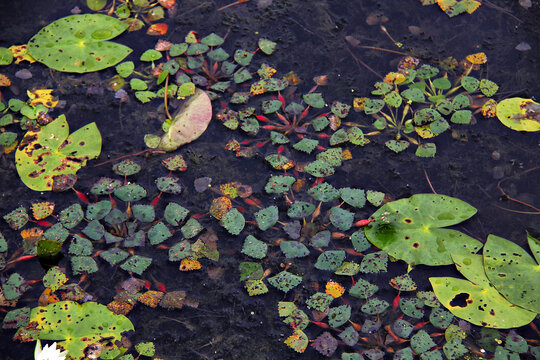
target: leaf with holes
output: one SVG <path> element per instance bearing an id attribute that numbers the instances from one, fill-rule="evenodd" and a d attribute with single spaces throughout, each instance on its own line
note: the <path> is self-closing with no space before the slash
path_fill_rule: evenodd
<path id="1" fill-rule="evenodd" d="M 234 235 L 238 235 L 243 229 L 245 225 L 245 219 L 243 215 L 236 208 L 232 208 L 224 215 L 220 221 L 222 225 L 230 234 Z"/>
<path id="2" fill-rule="evenodd" d="M 265 231 L 272 227 L 278 221 L 279 217 L 278 210 L 277 206 L 272 205 L 272 206 L 267 207 L 260 210 L 255 213 L 255 219 L 260 230 Z"/>
<path id="3" fill-rule="evenodd" d="M 29 216 L 27 211 L 25 207 L 21 206 L 19 206 L 19 207 L 7 214 L 3 217 L 4 219 L 13 230 L 17 230 L 25 226 L 29 219 Z"/>
<path id="4" fill-rule="evenodd" d="M 384 251 L 378 251 L 380 252 L 371 253 L 365 256 L 360 264 L 360 271 L 364 273 L 382 273 L 387 271 L 387 267 L 388 257 L 387 253 Z"/>
<path id="5" fill-rule="evenodd" d="M 182 192 L 182 186 L 178 183 L 180 179 L 176 177 L 172 176 L 168 176 L 166 177 L 160 177 L 155 180 L 156 185 L 159 191 L 166 193 L 178 195 Z"/>
<path id="6" fill-rule="evenodd" d="M 141 166 L 137 163 L 131 160 L 127 159 L 113 165 L 113 171 L 117 174 L 121 176 L 128 176 L 133 175 L 137 173 L 141 170 Z"/>
<path id="7" fill-rule="evenodd" d="M 497 118 L 506 126 L 517 131 L 526 131 L 531 132 L 540 131 L 540 122 L 538 119 L 538 114 L 540 111 L 540 104 L 530 99 L 516 97 L 505 99 L 497 104 L 496 110 Z"/>
<path id="8" fill-rule="evenodd" d="M 154 206 L 137 204 L 132 207 L 133 216 L 138 220 L 145 223 L 149 223 L 155 220 L 155 210 Z"/>
<path id="9" fill-rule="evenodd" d="M 457 268 L 468 280 L 449 277 L 433 277 L 429 278 L 437 298 L 451 313 L 476 325 L 487 327 L 504 328 L 511 328 L 523 326 L 531 322 L 537 314 L 514 305 L 504 298 L 491 284 L 484 271 L 482 255 L 475 255 L 455 254 L 453 258 Z"/>
<path id="10" fill-rule="evenodd" d="M 391 286 L 399 291 L 413 291 L 417 289 L 417 285 L 416 284 L 413 280 L 408 273 L 395 277 L 390 280 L 390 284 Z"/>
<path id="11" fill-rule="evenodd" d="M 28 43 L 28 52 L 33 58 L 49 67 L 60 71 L 81 73 L 97 71 L 117 64 L 133 51 L 128 47 L 114 42 L 106 41 L 116 37 L 129 28 L 127 24 L 115 18 L 102 14 L 80 14 L 69 16 L 56 20 L 40 30 L 37 34 L 32 37 Z"/>
<path id="12" fill-rule="evenodd" d="M 72 256 L 71 259 L 72 270 L 74 275 L 82 274 L 86 273 L 87 274 L 97 272 L 98 269 L 97 264 L 93 258 L 89 256 Z"/>
<path id="13" fill-rule="evenodd" d="M 389 303 L 384 300 L 383 300 L 376 298 L 371 298 L 361 307 L 361 311 L 365 313 L 370 315 L 374 315 L 382 313 L 389 307 Z"/>
<path id="14" fill-rule="evenodd" d="M 333 300 L 334 298 L 330 295 L 325 293 L 319 292 L 315 293 L 310 298 L 306 300 L 306 306 L 310 309 L 314 309 L 321 312 L 325 312 L 328 307 Z"/>
<path id="15" fill-rule="evenodd" d="M 335 271 L 342 264 L 345 257 L 345 251 L 341 250 L 328 250 L 319 255 L 315 264 L 315 268 L 322 270 L 326 270 Z"/>
<path id="16" fill-rule="evenodd" d="M 116 189 L 122 185 L 122 183 L 120 180 L 103 177 L 102 177 L 93 185 L 90 191 L 92 194 L 97 195 L 107 195 L 113 193 Z"/>
<path id="17" fill-rule="evenodd" d="M 308 194 L 318 201 L 327 202 L 337 199 L 340 195 L 339 191 L 331 185 L 327 183 L 323 183 L 309 189 Z"/>
<path id="18" fill-rule="evenodd" d="M 266 243 L 257 239 L 253 235 L 248 235 L 245 240 L 242 249 L 242 253 L 256 259 L 261 259 L 265 257 L 267 252 L 267 247 L 268 247 Z"/>
<path id="19" fill-rule="evenodd" d="M 195 237 L 199 232 L 203 230 L 202 226 L 195 218 L 191 217 L 186 222 L 181 228 L 180 230 L 181 230 L 183 236 L 188 239 Z"/>
<path id="20" fill-rule="evenodd" d="M 336 307 L 330 307 L 328 314 L 328 323 L 331 327 L 336 328 L 346 323 L 350 319 L 351 311 L 351 306 L 346 304 Z"/>
<path id="21" fill-rule="evenodd" d="M 268 288 L 267 287 L 262 280 L 247 280 L 245 283 L 246 290 L 248 291 L 249 296 L 251 296 L 260 295 L 268 292 Z"/>
<path id="22" fill-rule="evenodd" d="M 364 190 L 351 188 L 349 187 L 339 189 L 339 192 L 342 199 L 346 203 L 357 208 L 362 208 L 365 204 L 366 199 Z"/>
<path id="23" fill-rule="evenodd" d="M 39 330 L 39 338 L 43 340 L 57 340 L 59 346 L 68 351 L 70 358 L 77 359 L 85 358 L 85 349 L 92 344 L 103 343 L 105 349 L 111 350 L 116 348 L 115 343 L 121 339 L 123 332 L 134 330 L 133 324 L 125 316 L 115 314 L 105 306 L 94 302 L 87 302 L 83 304 L 79 304 L 73 301 L 62 301 L 43 307 L 36 307 L 31 310 L 30 321 L 35 321 Z"/>
<path id="24" fill-rule="evenodd" d="M 120 266 L 123 270 L 135 273 L 141 275 L 150 265 L 152 261 L 152 258 L 142 256 L 138 255 L 133 255 Z"/>
<path id="25" fill-rule="evenodd" d="M 523 248 L 511 241 L 490 234 L 484 247 L 483 254 L 483 259 L 485 272 L 492 285 L 510 302 L 528 310 L 540 313 L 540 300 L 537 295 L 540 293 L 540 273 L 538 270 L 540 266 Z M 531 250 L 534 255 L 539 259 L 540 247 L 539 241 L 528 235 L 528 243 Z"/>
<path id="26" fill-rule="evenodd" d="M 283 176 L 277 175 L 279 176 L 271 176 L 268 181 L 265 187 L 265 191 L 270 194 L 275 193 L 282 193 L 288 191 L 293 184 L 297 180 L 291 176 Z"/>
<path id="27" fill-rule="evenodd" d="M 316 207 L 312 204 L 304 201 L 295 201 L 290 207 L 287 212 L 287 215 L 291 218 L 299 219 L 307 217 L 312 214 Z"/>
<path id="28" fill-rule="evenodd" d="M 333 355 L 337 348 L 338 342 L 329 332 L 325 331 L 314 340 L 311 345 L 320 353 L 325 356 L 329 357 Z"/>
<path id="29" fill-rule="evenodd" d="M 59 220 L 62 225 L 67 229 L 71 229 L 76 226 L 82 221 L 84 217 L 84 213 L 80 204 L 77 203 L 72 205 L 65 209 L 60 212 L 59 216 Z"/>
<path id="30" fill-rule="evenodd" d="M 376 219 L 385 218 L 376 221 L 365 228 L 365 234 L 370 242 L 393 257 L 403 260 L 410 264 L 442 265 L 453 264 L 451 254 L 475 254 L 483 245 L 478 241 L 456 230 L 443 228 L 457 224 L 471 217 L 476 213 L 476 209 L 468 204 L 458 199 L 443 195 L 431 194 L 418 194 L 410 197 L 387 203 L 380 208 L 371 216 Z"/>
<path id="31" fill-rule="evenodd" d="M 268 278 L 268 282 L 273 286 L 282 291 L 286 293 L 295 287 L 299 285 L 302 281 L 302 277 L 291 273 L 286 271 L 282 271 L 276 275 L 272 277 Z"/>
<path id="32" fill-rule="evenodd" d="M 114 192 L 115 196 L 121 200 L 127 202 L 131 202 L 138 201 L 146 197 L 147 193 L 145 189 L 141 186 L 137 184 L 127 184 L 117 188 Z"/>
<path id="33" fill-rule="evenodd" d="M 356 282 L 356 284 L 352 286 L 349 290 L 349 294 L 352 296 L 364 299 L 370 298 L 372 296 L 378 291 L 378 286 L 374 284 L 372 284 L 365 280 L 361 278 L 359 278 Z"/>
<path id="34" fill-rule="evenodd" d="M 292 335 L 287 338 L 284 342 L 285 344 L 294 350 L 299 353 L 303 353 L 307 347 L 309 343 L 309 340 L 307 336 L 303 331 L 299 329 L 295 329 Z"/>
<path id="35" fill-rule="evenodd" d="M 28 131 L 21 142 L 22 146 L 18 147 L 15 155 L 17 172 L 25 185 L 36 191 L 48 191 L 52 190 L 54 176 L 69 174 L 75 174 L 78 170 L 86 165 L 87 161 L 97 157 L 101 151 L 101 135 L 95 123 L 91 123 L 81 128 L 70 135 L 68 123 L 64 115 L 60 115 L 57 119 L 44 126 Z"/>
<path id="36" fill-rule="evenodd" d="M 189 210 L 176 203 L 172 202 L 167 205 L 165 209 L 164 216 L 165 220 L 170 224 L 174 226 L 178 226 L 186 217 L 189 212 Z"/>

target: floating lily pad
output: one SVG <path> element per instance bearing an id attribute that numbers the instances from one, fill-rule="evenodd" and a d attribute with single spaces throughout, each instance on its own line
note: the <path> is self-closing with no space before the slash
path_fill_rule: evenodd
<path id="1" fill-rule="evenodd" d="M 260 230 L 264 231 L 270 228 L 275 225 L 279 218 L 278 207 L 273 205 L 268 207 L 267 207 L 260 210 L 255 213 L 255 219 Z"/>
<path id="2" fill-rule="evenodd" d="M 59 71 L 80 73 L 97 71 L 117 64 L 133 51 L 130 48 L 114 42 L 107 41 L 119 35 L 127 29 L 128 25 L 118 19 L 102 14 L 80 14 L 69 16 L 56 20 L 40 30 L 37 34 L 32 37 L 28 43 L 28 51 L 33 58 L 49 67 Z"/>
<path id="3" fill-rule="evenodd" d="M 266 54 L 267 55 L 271 55 L 274 51 L 277 44 L 274 42 L 264 38 L 260 38 L 258 41 L 258 45 L 262 52 Z"/>
<path id="4" fill-rule="evenodd" d="M 282 271 L 276 275 L 272 277 L 268 278 L 268 282 L 273 286 L 282 291 L 286 293 L 295 287 L 299 285 L 302 281 L 302 277 L 291 273 L 286 271 Z"/>
<path id="5" fill-rule="evenodd" d="M 92 344 L 99 343 L 104 337 L 111 340 L 105 348 L 113 348 L 115 343 L 121 339 L 122 333 L 134 330 L 133 324 L 124 315 L 116 315 L 105 306 L 94 302 L 87 302 L 83 304 L 79 304 L 73 301 L 62 301 L 43 307 L 33 307 L 30 317 L 30 321 L 35 321 L 39 330 L 39 338 L 42 339 L 59 341 L 58 345 L 69 352 L 71 358 L 80 359 L 85 358 L 85 349 Z"/>
<path id="6" fill-rule="evenodd" d="M 322 178 L 330 176 L 334 174 L 335 173 L 335 169 L 329 163 L 322 160 L 315 160 L 304 167 L 304 170 L 309 174 L 315 177 Z"/>
<path id="7" fill-rule="evenodd" d="M 121 200 L 127 202 L 131 202 L 138 201 L 146 197 L 147 193 L 145 189 L 141 186 L 137 184 L 127 184 L 117 188 L 114 192 L 115 196 Z"/>
<path id="8" fill-rule="evenodd" d="M 461 340 L 456 338 L 452 338 L 451 340 L 446 342 L 443 346 L 443 351 L 446 356 L 449 360 L 458 359 L 469 352 L 469 349 L 462 344 Z"/>
<path id="9" fill-rule="evenodd" d="M 530 99 L 515 97 L 511 98 L 505 99 L 498 103 L 496 110 L 497 118 L 506 126 L 517 131 L 530 131 L 528 132 L 540 131 L 540 123 L 539 118 L 540 108 L 540 104 Z"/>
<path id="10" fill-rule="evenodd" d="M 323 98 L 321 93 L 310 93 L 308 94 L 304 94 L 302 99 L 306 102 L 305 103 L 315 108 L 322 108 L 325 106 L 325 102 Z"/>
<path id="11" fill-rule="evenodd" d="M 364 190 L 347 187 L 339 189 L 339 192 L 342 199 L 344 201 L 348 204 L 357 208 L 362 208 L 365 204 L 366 199 Z"/>
<path id="12" fill-rule="evenodd" d="M 483 258 L 485 272 L 491 283 L 497 290 L 501 294 L 512 303 L 534 312 L 540 313 L 540 300 L 537 295 L 540 291 L 540 273 L 538 270 L 540 266 L 525 250 L 513 242 L 490 234 L 484 247 Z M 539 243 L 529 235 L 528 240 L 529 245 L 534 254 L 538 254 L 540 247 Z"/>
<path id="13" fill-rule="evenodd" d="M 22 181 L 31 189 L 37 191 L 51 191 L 53 184 L 53 177 L 68 174 L 74 174 L 82 167 L 86 165 L 87 160 L 95 158 L 101 153 L 101 135 L 95 123 L 88 124 L 70 135 L 68 123 L 64 115 L 60 115 L 58 118 L 46 125 L 27 132 L 22 141 L 23 146 L 18 147 L 15 155 L 17 171 Z"/>
<path id="14" fill-rule="evenodd" d="M 396 153 L 402 152 L 408 148 L 410 144 L 408 141 L 404 140 L 396 140 L 392 139 L 385 142 L 385 146 Z"/>
<path id="15" fill-rule="evenodd" d="M 442 329 L 446 329 L 451 323 L 454 318 L 454 317 L 451 313 L 444 309 L 440 307 L 436 308 L 435 308 L 431 311 L 429 319 L 432 324 L 436 327 Z"/>
<path id="16" fill-rule="evenodd" d="M 510 328 L 522 326 L 529 323 L 535 317 L 536 313 L 511 304 L 493 287 L 485 274 L 481 255 L 454 254 L 453 257 L 458 269 L 468 280 L 449 277 L 433 277 L 429 279 L 436 295 L 440 302 L 451 312 L 458 317 L 480 326 L 502 328 Z"/>
<path id="17" fill-rule="evenodd" d="M 172 176 L 168 176 L 166 177 L 160 177 L 155 180 L 155 182 L 159 191 L 166 193 L 174 194 L 176 195 L 181 193 L 182 191 L 182 186 L 178 183 L 180 179 L 176 177 Z"/>
<path id="18" fill-rule="evenodd" d="M 407 198 L 387 203 L 374 213 L 371 217 L 378 218 L 385 215 L 388 221 L 376 221 L 373 226 L 366 227 L 365 233 L 369 241 L 395 258 L 403 260 L 410 264 L 443 265 L 452 263 L 451 253 L 476 253 L 480 248 L 482 244 L 478 241 L 456 230 L 444 229 L 444 227 L 456 224 L 469 218 L 476 213 L 476 209 L 461 200 L 443 195 L 429 194 L 418 194 Z"/>

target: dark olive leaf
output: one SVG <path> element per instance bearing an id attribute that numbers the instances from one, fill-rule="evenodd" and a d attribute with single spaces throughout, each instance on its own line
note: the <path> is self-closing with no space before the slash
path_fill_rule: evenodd
<path id="1" fill-rule="evenodd" d="M 261 259 L 265 257 L 267 252 L 268 245 L 264 242 L 257 239 L 253 235 L 248 235 L 245 240 L 242 249 L 242 253 L 256 259 Z"/>
<path id="2" fill-rule="evenodd" d="M 264 271 L 261 264 L 257 262 L 242 262 L 239 264 L 240 278 L 241 281 L 250 280 L 261 280 L 263 276 Z M 289 314 L 284 315 L 282 316 L 286 316 Z M 281 311 L 280 314 L 281 317 Z"/>
<path id="3" fill-rule="evenodd" d="M 3 295 L 5 299 L 9 301 L 17 299 L 25 292 L 31 287 L 28 284 L 21 275 L 17 273 L 12 273 L 8 279 L 4 281 L 2 285 Z"/>
<path id="4" fill-rule="evenodd" d="M 353 346 L 357 343 L 359 339 L 359 335 L 352 325 L 350 325 L 350 326 L 340 333 L 339 336 L 345 344 L 352 347 Z"/>
<path id="5" fill-rule="evenodd" d="M 340 230 L 345 231 L 349 230 L 352 226 L 354 219 L 354 213 L 339 207 L 331 207 L 330 214 L 329 218 L 331 222 L 336 228 Z"/>
<path id="6" fill-rule="evenodd" d="M 284 225 L 283 228 L 284 230 L 290 238 L 295 239 L 301 238 L 300 237 L 300 233 L 302 229 L 302 227 L 299 221 L 298 220 L 294 220 Z"/>
<path id="7" fill-rule="evenodd" d="M 179 261 L 187 257 L 189 257 L 193 256 L 193 252 L 191 250 L 191 245 L 188 240 L 184 240 L 180 242 L 169 248 L 169 254 L 168 252 L 169 260 L 170 261 Z"/>
<path id="8" fill-rule="evenodd" d="M 276 275 L 272 277 L 268 278 L 268 282 L 273 286 L 282 291 L 286 293 L 295 287 L 299 285 L 302 281 L 302 277 L 291 273 L 286 271 L 282 271 Z"/>
<path id="9" fill-rule="evenodd" d="M 128 215 L 117 208 L 114 208 L 108 213 L 104 219 L 106 222 L 112 225 L 116 225 L 120 224 L 124 222 L 128 219 Z"/>
<path id="10" fill-rule="evenodd" d="M 364 299 L 370 298 L 372 296 L 378 291 L 378 286 L 370 283 L 367 281 L 361 278 L 359 278 L 356 282 L 349 290 L 349 294 L 352 296 Z"/>
<path id="11" fill-rule="evenodd" d="M 341 250 L 328 250 L 319 255 L 315 264 L 315 268 L 322 270 L 326 270 L 335 271 L 342 264 L 345 257 L 345 251 Z"/>
<path id="12" fill-rule="evenodd" d="M 310 240 L 310 245 L 314 247 L 324 247 L 328 246 L 329 243 L 331 238 L 331 232 L 327 230 L 323 230 L 314 235 Z"/>
<path id="13" fill-rule="evenodd" d="M 167 205 L 165 209 L 164 216 L 165 220 L 170 224 L 174 226 L 178 226 L 186 217 L 189 212 L 189 210 L 176 203 L 172 202 Z"/>
<path id="14" fill-rule="evenodd" d="M 360 265 L 356 263 L 352 262 L 343 262 L 341 266 L 337 269 L 336 268 L 335 274 L 338 275 L 353 276 L 357 274 L 360 270 Z"/>
<path id="15" fill-rule="evenodd" d="M 29 218 L 29 216 L 27 210 L 23 206 L 19 206 L 19 207 L 7 214 L 3 217 L 4 219 L 13 230 L 17 230 L 23 227 L 28 222 Z"/>
<path id="16" fill-rule="evenodd" d="M 398 337 L 403 338 L 405 339 L 409 337 L 414 329 L 413 325 L 407 321 L 402 319 L 397 319 L 392 326 L 392 328 L 394 332 Z"/>
<path id="17" fill-rule="evenodd" d="M 145 240 L 146 236 L 144 231 L 140 230 L 136 232 L 131 234 L 130 234 L 125 238 L 123 243 L 123 247 L 127 248 L 142 247 L 145 245 Z"/>
<path id="18" fill-rule="evenodd" d="M 280 248 L 286 258 L 297 258 L 304 257 L 309 255 L 309 249 L 303 244 L 297 241 L 290 241 L 282 240 L 280 243 Z"/>

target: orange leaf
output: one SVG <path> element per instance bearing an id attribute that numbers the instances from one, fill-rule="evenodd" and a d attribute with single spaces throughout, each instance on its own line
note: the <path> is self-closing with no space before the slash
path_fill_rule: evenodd
<path id="1" fill-rule="evenodd" d="M 484 104 L 481 111 L 483 116 L 489 118 L 495 117 L 496 115 L 497 102 L 493 99 L 488 99 Z"/>
<path id="2" fill-rule="evenodd" d="M 32 210 L 35 220 L 41 220 L 51 215 L 54 210 L 55 206 L 55 204 L 47 201 L 42 201 L 44 202 L 33 203 L 32 206 Z"/>
<path id="3" fill-rule="evenodd" d="M 6 76 L 2 74 L 0 74 L 0 87 L 6 87 L 11 85 L 11 83 L 10 79 Z"/>
<path id="4" fill-rule="evenodd" d="M 50 288 L 46 288 L 41 295 L 38 301 L 38 305 L 41 306 L 46 306 L 53 303 L 59 302 L 60 300 L 56 294 L 54 294 Z"/>
<path id="5" fill-rule="evenodd" d="M 344 150 L 343 150 L 341 154 L 342 160 L 348 160 L 352 159 L 352 155 L 350 151 L 351 150 L 346 149 Z"/>
<path id="6" fill-rule="evenodd" d="M 479 53 L 477 53 L 469 55 L 466 58 L 466 60 L 475 65 L 479 65 L 483 64 L 487 62 L 487 57 L 485 53 L 481 52 Z"/>
<path id="7" fill-rule="evenodd" d="M 222 220 L 220 219 L 232 208 L 232 204 L 230 199 L 227 197 L 223 196 L 213 200 L 210 209 L 210 214 L 218 220 Z"/>
<path id="8" fill-rule="evenodd" d="M 356 112 L 359 112 L 364 110 L 364 105 L 367 100 L 369 100 L 369 98 L 365 97 L 361 97 L 359 98 L 355 98 L 353 101 L 353 107 Z"/>
<path id="9" fill-rule="evenodd" d="M 172 8 L 175 4 L 175 0 L 158 0 L 158 3 L 164 8 L 168 9 Z"/>
<path id="10" fill-rule="evenodd" d="M 16 59 L 15 64 L 19 64 L 20 62 L 25 60 L 31 63 L 35 62 L 36 61 L 27 51 L 27 45 L 21 45 L 17 46 L 13 45 L 9 49 L 13 54 L 13 55 Z"/>
<path id="11" fill-rule="evenodd" d="M 44 231 L 41 228 L 37 227 L 33 227 L 33 228 L 22 230 L 20 234 L 21 234 L 22 238 L 26 240 L 26 239 L 31 238 L 37 238 L 42 236 Z"/>
<path id="12" fill-rule="evenodd" d="M 150 35 L 163 35 L 167 33 L 168 29 L 168 28 L 167 24 L 159 23 L 161 24 L 155 24 L 149 27 L 147 31 L 147 34 Z"/>
<path id="13" fill-rule="evenodd" d="M 445 11 L 454 6 L 457 2 L 456 0 L 437 0 L 437 2 L 440 7 L 443 11 Z"/>
<path id="14" fill-rule="evenodd" d="M 342 296 L 345 291 L 345 289 L 343 286 L 336 282 L 331 281 L 327 281 L 325 292 L 334 298 L 338 298 Z"/>
<path id="15" fill-rule="evenodd" d="M 181 260 L 180 268 L 180 271 L 186 271 L 197 270 L 201 269 L 201 265 L 199 261 L 195 259 L 193 259 L 185 258 Z"/>

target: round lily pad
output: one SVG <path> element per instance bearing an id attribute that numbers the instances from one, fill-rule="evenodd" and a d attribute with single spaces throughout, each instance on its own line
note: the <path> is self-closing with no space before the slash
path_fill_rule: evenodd
<path id="1" fill-rule="evenodd" d="M 128 28 L 127 24 L 115 18 L 102 14 L 79 14 L 65 17 L 55 21 L 40 30 L 28 43 L 28 51 L 33 58 L 49 67 L 59 71 L 80 73 L 97 71 L 117 64 L 133 51 L 130 48 L 114 42 L 107 41 L 119 35 Z"/>
<path id="2" fill-rule="evenodd" d="M 540 122 L 538 119 L 538 115 L 540 112 L 540 104 L 530 99 L 516 97 L 505 99 L 498 103 L 496 109 L 497 118 L 506 126 L 517 131 L 530 131 L 528 132 L 540 131 Z"/>
<path id="3" fill-rule="evenodd" d="M 102 177 L 93 185 L 90 191 L 92 194 L 99 195 L 105 195 L 113 193 L 116 189 L 122 185 L 121 181 L 116 179 L 106 178 L 108 177 Z"/>

